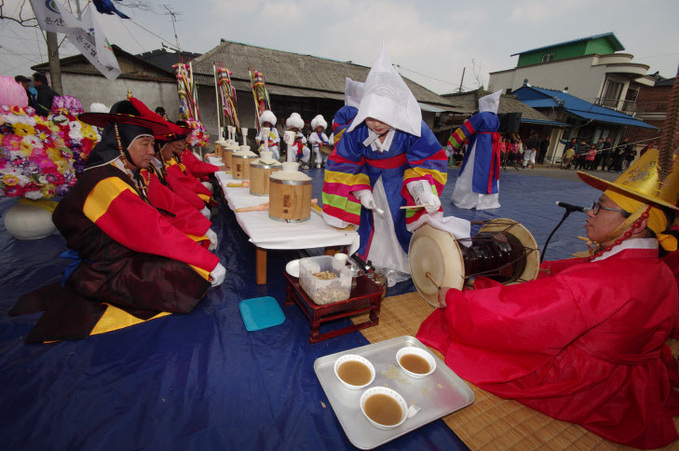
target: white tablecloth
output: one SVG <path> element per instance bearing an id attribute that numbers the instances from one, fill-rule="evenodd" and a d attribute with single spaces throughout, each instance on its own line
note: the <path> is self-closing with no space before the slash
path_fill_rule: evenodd
<path id="1" fill-rule="evenodd" d="M 235 180 L 230 173 L 216 172 L 216 177 L 219 182 L 230 209 L 234 211 L 239 224 L 255 246 L 265 249 L 306 249 L 336 246 L 348 246 L 358 240 L 358 233 L 354 230 L 341 230 L 327 225 L 318 212 L 312 208 L 310 220 L 300 223 L 286 223 L 270 219 L 268 211 L 236 212 L 239 208 L 259 205 L 269 201 L 268 196 L 254 196 L 249 193 L 249 188 L 237 187 L 228 187 L 227 183 L 239 183 L 243 180 Z M 213 157 L 207 157 L 210 164 L 221 165 L 221 160 Z"/>

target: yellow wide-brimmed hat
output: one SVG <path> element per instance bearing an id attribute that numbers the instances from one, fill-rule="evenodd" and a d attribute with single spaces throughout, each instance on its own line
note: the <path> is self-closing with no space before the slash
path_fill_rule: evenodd
<path id="1" fill-rule="evenodd" d="M 580 171 L 576 173 L 587 184 L 601 191 L 611 190 L 625 196 L 639 201 L 643 203 L 666 207 L 679 211 L 677 204 L 679 197 L 679 157 L 673 156 L 670 167 L 665 170 L 666 176 L 661 180 L 659 164 L 659 149 L 650 148 L 636 161 L 614 182 L 610 182 Z"/>

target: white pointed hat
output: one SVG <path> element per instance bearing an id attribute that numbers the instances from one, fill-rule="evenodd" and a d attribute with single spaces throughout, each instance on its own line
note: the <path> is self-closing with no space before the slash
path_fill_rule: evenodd
<path id="1" fill-rule="evenodd" d="M 499 104 L 500 100 L 501 90 L 499 90 L 491 94 L 485 96 L 479 99 L 479 112 L 491 112 L 497 114 L 499 108 Z"/>
<path id="2" fill-rule="evenodd" d="M 421 110 L 414 96 L 404 81 L 392 65 L 384 44 L 381 54 L 374 63 L 363 87 L 363 95 L 359 106 L 357 115 L 348 130 L 350 132 L 359 124 L 369 117 L 378 120 L 404 132 L 420 137 L 422 116 Z"/>
<path id="3" fill-rule="evenodd" d="M 345 81 L 345 105 L 354 107 L 358 108 L 363 94 L 364 83 L 362 82 L 356 81 L 346 76 Z"/>

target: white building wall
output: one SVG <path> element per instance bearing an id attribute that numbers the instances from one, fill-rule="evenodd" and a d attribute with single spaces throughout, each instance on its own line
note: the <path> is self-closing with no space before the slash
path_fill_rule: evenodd
<path id="1" fill-rule="evenodd" d="M 119 78 L 112 82 L 103 77 L 94 77 L 89 75 L 62 73 L 63 95 L 72 95 L 80 100 L 85 110 L 89 112 L 91 103 L 102 103 L 109 107 L 118 102 L 127 98 L 128 90 L 135 97 L 142 101 L 152 110 L 159 106 L 163 106 L 171 120 L 176 121 L 178 117 L 179 105 L 176 84 L 168 82 L 154 82 L 146 80 L 134 80 Z"/>
<path id="2" fill-rule="evenodd" d="M 500 89 L 504 90 L 509 89 L 513 91 L 521 87 L 526 79 L 530 85 L 542 88 L 561 91 L 568 86 L 568 93 L 592 103 L 598 97 L 606 75 L 606 66 L 600 65 L 593 65 L 592 57 L 578 59 L 571 59 L 549 63 L 520 67 L 510 71 L 506 71 L 490 74 L 489 85 L 489 91 L 493 92 Z"/>

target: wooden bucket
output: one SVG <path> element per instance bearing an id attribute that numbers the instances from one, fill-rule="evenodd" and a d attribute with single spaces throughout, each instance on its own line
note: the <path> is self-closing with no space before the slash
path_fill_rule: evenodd
<path id="1" fill-rule="evenodd" d="M 426 224 L 418 228 L 414 233 L 411 240 L 408 254 L 412 280 L 419 294 L 432 306 L 438 307 L 438 287 L 451 287 L 461 290 L 467 281 L 479 276 L 484 276 L 505 284 L 518 283 L 535 279 L 538 275 L 540 259 L 537 243 L 528 230 L 518 222 L 504 218 L 496 218 L 484 224 L 476 236 L 471 239 L 471 246 L 466 246 L 461 243 L 451 234 Z"/>
<path id="2" fill-rule="evenodd" d="M 262 163 L 261 160 L 250 162 L 250 194 L 257 196 L 269 196 L 270 176 L 273 172 L 279 171 L 283 168 L 281 164 L 270 164 Z"/>
<path id="3" fill-rule="evenodd" d="M 269 197 L 270 201 L 269 208 L 269 217 L 276 221 L 293 223 L 309 221 L 311 212 L 312 180 L 288 180 L 280 179 L 270 176 Z"/>
<path id="4" fill-rule="evenodd" d="M 223 164 L 227 167 L 232 169 L 233 168 L 232 157 L 234 150 L 226 149 L 225 147 L 222 152 L 222 158 Z"/>
<path id="5" fill-rule="evenodd" d="M 232 154 L 232 175 L 234 179 L 243 179 L 250 180 L 250 163 L 258 158 L 257 155 L 246 155 Z"/>

